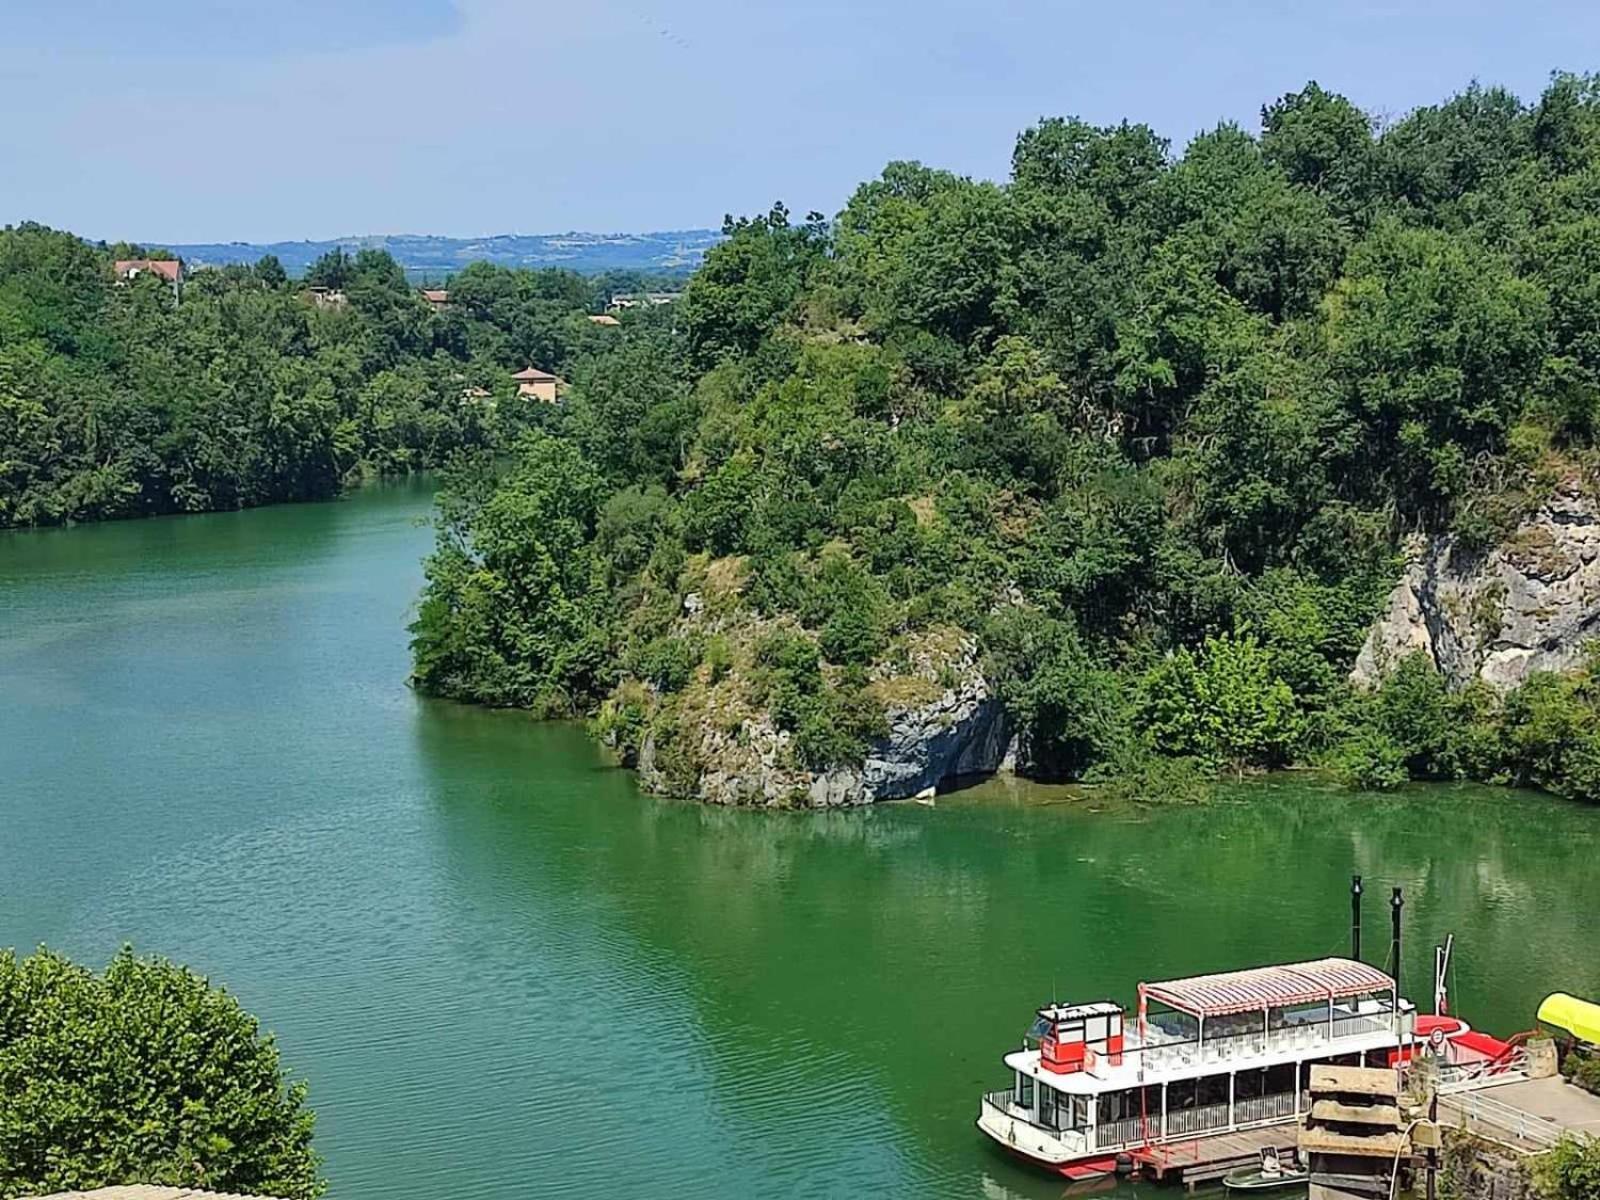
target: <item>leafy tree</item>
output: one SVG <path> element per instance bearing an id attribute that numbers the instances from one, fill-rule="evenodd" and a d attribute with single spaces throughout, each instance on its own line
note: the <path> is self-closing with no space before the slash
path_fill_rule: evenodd
<path id="1" fill-rule="evenodd" d="M 1475 83 L 1442 105 L 1419 108 L 1384 133 L 1377 151 L 1378 170 L 1383 177 L 1383 190 L 1392 202 L 1409 206 L 1430 217 L 1451 216 L 1446 210 L 1479 191 L 1505 182 L 1532 153 L 1532 125 L 1520 100 L 1502 88 L 1483 88 Z"/>
<path id="2" fill-rule="evenodd" d="M 306 286 L 340 290 L 348 285 L 352 276 L 352 259 L 342 248 L 336 246 L 323 254 L 309 267 L 304 278 Z"/>
<path id="3" fill-rule="evenodd" d="M 1200 798 L 1214 772 L 1327 762 L 1364 786 L 1464 777 L 1526 782 L 1585 797 L 1600 794 L 1600 706 L 1587 669 L 1498 696 L 1481 687 L 1450 689 L 1428 662 L 1404 663 L 1374 692 L 1348 686 L 1351 663 L 1396 571 L 1402 534 L 1455 532 L 1463 554 L 1485 546 L 1556 481 L 1590 477 L 1600 425 L 1600 348 L 1595 335 L 1600 159 L 1593 80 L 1560 75 L 1535 106 L 1478 86 L 1384 126 L 1314 82 L 1264 107 L 1259 137 L 1228 124 L 1195 137 L 1179 156 L 1149 128 L 1045 118 L 1017 138 L 1010 181 L 991 184 L 903 161 L 859 187 L 835 222 L 792 223 L 785 208 L 734 221 L 676 308 L 629 315 L 621 330 L 599 331 L 571 308 L 599 294 L 563 272 L 462 271 L 445 313 L 423 313 L 393 280 L 308 328 L 325 374 L 296 382 L 313 414 L 338 409 L 332 452 L 315 415 L 279 455 L 286 485 L 373 460 L 397 468 L 539 428 L 504 475 L 450 495 L 417 631 L 418 684 L 495 703 L 592 712 L 625 755 L 649 748 L 665 786 L 690 793 L 762 737 L 762 770 L 860 764 L 888 712 L 970 682 L 972 649 L 1021 737 L 1024 769 Z M 566 405 L 473 428 L 441 419 L 422 348 L 489 374 L 534 362 L 571 380 Z M 36 371 L 38 339 L 0 353 L 7 426 L 23 450 L 0 468 L 24 479 L 50 444 L 36 393 L 73 388 Z M 112 454 L 78 476 L 82 504 L 124 506 L 139 463 Z M 127 442 L 115 391 L 72 391 L 99 444 Z M 555 479 L 581 499 L 581 519 L 555 504 Z M 159 296 L 126 296 L 159 312 Z"/>
<path id="4" fill-rule="evenodd" d="M 270 288 L 280 288 L 287 284 L 288 276 L 280 261 L 275 255 L 267 254 L 257 261 L 253 268 L 253 272 L 257 281 Z"/>
<path id="5" fill-rule="evenodd" d="M 326 1190 L 311 1143 L 314 1116 L 305 1106 L 306 1086 L 285 1082 L 276 1047 L 232 996 L 179 965 L 122 950 L 99 975 L 43 948 L 27 958 L 0 952 L 0 1195 L 32 1194 L 136 1182 L 264 1194 L 308 1200 Z"/>
<path id="6" fill-rule="evenodd" d="M 1600 712 L 1596 708 L 1590 671 L 1566 678 L 1550 673 L 1536 673 L 1506 697 L 1501 722 L 1502 743 L 1520 781 L 1591 800 L 1600 800 Z"/>
<path id="7" fill-rule="evenodd" d="M 1436 520 L 1469 485 L 1468 465 L 1477 454 L 1502 450 L 1517 413 L 1536 387 L 1545 358 L 1547 303 L 1542 287 L 1516 276 L 1506 261 L 1472 243 L 1437 231 L 1404 228 L 1386 221 L 1353 250 L 1346 274 L 1327 299 L 1325 328 L 1330 369 L 1362 431 L 1344 470 L 1365 474 L 1367 486 L 1388 485 L 1406 512 Z"/>
<path id="8" fill-rule="evenodd" d="M 1321 193 L 1292 184 L 1281 168 L 1268 161 L 1259 143 L 1235 125 L 1223 125 L 1192 140 L 1180 162 L 1163 178 L 1161 202 L 1169 220 L 1182 229 L 1185 241 L 1211 264 L 1218 284 L 1254 310 L 1275 318 L 1303 316 L 1313 312 L 1337 274 L 1348 248 L 1349 236 Z"/>
<path id="9" fill-rule="evenodd" d="M 1135 216 L 1153 193 L 1167 164 L 1168 143 L 1147 126 L 1124 123 L 1114 127 L 1095 128 L 1077 119 L 1048 118 L 1019 135 L 1012 157 L 1012 177 L 1020 187 L 1085 194 L 1103 206 L 1110 219 L 1120 221 Z"/>
<path id="10" fill-rule="evenodd" d="M 607 343 L 583 316 L 596 302 L 589 285 L 568 272 L 463 272 L 462 303 L 436 315 L 414 294 L 398 264 L 385 252 L 333 250 L 314 267 L 307 280 L 342 291 L 343 303 L 296 294 L 271 255 L 254 266 L 192 272 L 179 303 L 160 280 L 114 280 L 110 256 L 143 254 L 137 247 L 99 248 L 40 225 L 0 229 L 0 527 L 224 509 L 336 495 L 347 482 L 367 475 L 440 467 L 457 453 L 507 446 L 532 415 L 512 398 L 509 372 L 533 361 L 567 371 L 633 343 L 632 329 Z M 673 462 L 682 428 L 653 406 L 634 437 L 639 447 L 625 469 L 654 456 Z M 652 376 L 632 353 L 612 375 L 618 390 Z M 642 319 L 639 341 L 673 348 L 673 335 Z M 504 281 L 505 303 L 482 300 Z"/>
<path id="11" fill-rule="evenodd" d="M 1271 659 L 1252 636 L 1208 638 L 1198 654 L 1181 647 L 1153 668 L 1143 683 L 1142 724 L 1157 747 L 1166 752 L 1243 770 L 1247 767 L 1281 765 L 1291 759 L 1301 732 L 1294 694 L 1275 673 Z"/>
<path id="12" fill-rule="evenodd" d="M 1314 81 L 1298 92 L 1290 93 L 1262 108 L 1262 149 L 1267 161 L 1281 168 L 1291 182 L 1312 188 L 1327 198 L 1337 214 L 1349 218 L 1361 216 L 1373 194 L 1376 157 L 1371 120 L 1343 96 L 1327 92 Z"/>
<path id="13" fill-rule="evenodd" d="M 569 444 L 535 430 L 519 444 L 517 465 L 490 490 L 471 476 L 456 479 L 441 508 L 439 547 L 426 565 L 428 585 L 412 628 L 416 683 L 430 692 L 499 705 L 521 705 L 551 714 L 574 712 L 595 695 L 607 668 L 603 576 L 592 545 L 600 502 L 600 483 L 591 465 Z"/>
<path id="14" fill-rule="evenodd" d="M 796 302 L 812 266 L 820 260 L 827 246 L 826 223 L 815 213 L 802 226 L 791 225 L 788 212 L 780 202 L 765 216 L 736 220 L 728 216 L 722 229 L 726 240 L 708 253 L 704 264 L 691 281 L 683 301 L 690 349 L 697 362 L 707 366 L 725 355 L 751 352 Z"/>
<path id="15" fill-rule="evenodd" d="M 1561 174 L 1573 173 L 1592 166 L 1600 149 L 1600 76 L 1557 73 L 1543 95 L 1534 113 L 1532 138 L 1535 151 L 1548 169 Z"/>
<path id="16" fill-rule="evenodd" d="M 1352 736 L 1341 749 L 1336 764 L 1340 775 L 1351 785 L 1362 790 L 1387 791 L 1399 787 L 1411 778 L 1407 766 L 1405 750 L 1380 731 L 1368 728 Z"/>
<path id="17" fill-rule="evenodd" d="M 1074 778 L 1123 755 L 1130 736 L 1123 685 L 1117 675 L 1097 662 L 1069 622 L 1015 607 L 995 615 L 985 631 L 989 670 L 1026 746 L 1027 757 L 1043 775 Z"/>

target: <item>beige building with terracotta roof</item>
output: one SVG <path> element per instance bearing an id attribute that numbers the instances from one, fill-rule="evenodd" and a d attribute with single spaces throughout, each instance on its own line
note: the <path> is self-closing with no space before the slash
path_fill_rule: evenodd
<path id="1" fill-rule="evenodd" d="M 518 397 L 535 399 L 545 403 L 555 403 L 559 398 L 560 391 L 565 388 L 565 382 L 553 374 L 531 366 L 514 374 L 511 378 L 518 383 Z"/>

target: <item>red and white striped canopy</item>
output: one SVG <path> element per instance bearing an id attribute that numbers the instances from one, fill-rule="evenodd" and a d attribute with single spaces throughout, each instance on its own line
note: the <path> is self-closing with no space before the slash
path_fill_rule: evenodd
<path id="1" fill-rule="evenodd" d="M 1385 973 L 1362 962 L 1343 958 L 1328 958 L 1300 963 L 1270 966 L 1140 985 L 1141 996 L 1197 1016 L 1212 1016 L 1390 991 L 1396 986 L 1393 979 Z"/>

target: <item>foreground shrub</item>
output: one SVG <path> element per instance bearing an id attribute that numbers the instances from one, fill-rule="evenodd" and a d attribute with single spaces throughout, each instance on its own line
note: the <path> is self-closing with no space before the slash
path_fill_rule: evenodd
<path id="1" fill-rule="evenodd" d="M 99 975 L 43 948 L 27 958 L 0 952 L 0 1197 L 137 1182 L 309 1199 L 326 1190 L 311 1143 L 314 1115 L 305 1106 L 306 1086 L 283 1079 L 277 1048 L 233 997 L 186 969 L 159 958 L 139 958 L 124 948 Z"/>

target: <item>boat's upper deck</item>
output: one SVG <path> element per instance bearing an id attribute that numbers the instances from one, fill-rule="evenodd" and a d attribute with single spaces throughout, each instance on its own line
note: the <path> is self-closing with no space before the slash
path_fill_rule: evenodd
<path id="1" fill-rule="evenodd" d="M 1414 1010 L 1398 997 L 1395 981 L 1382 971 L 1354 959 L 1328 958 L 1140 985 L 1136 1023 L 1113 1003 L 1042 1007 L 1029 1037 L 1038 1039 L 1038 1050 L 1027 1048 L 1006 1058 L 1009 1066 L 1052 1082 L 1058 1091 L 1085 1093 L 1396 1046 L 1411 1035 Z"/>
<path id="2" fill-rule="evenodd" d="M 1331 1021 L 1326 1010 L 1314 1017 L 1309 1012 L 1291 1015 L 1275 1027 L 1197 1040 L 1170 1029 L 1147 1024 L 1143 1036 L 1129 1028 L 1120 1055 L 1095 1054 L 1083 1070 L 1063 1074 L 1043 1067 L 1038 1049 L 1019 1050 L 1004 1057 L 1007 1067 L 1044 1081 L 1057 1091 L 1073 1094 L 1094 1094 L 1138 1086 L 1272 1066 L 1277 1064 L 1395 1047 L 1411 1035 L 1415 1009 L 1402 1000 L 1398 1012 L 1377 1000 L 1334 1006 Z"/>

